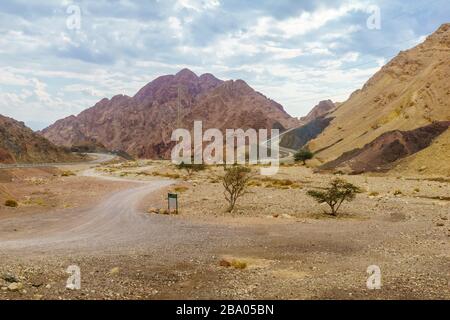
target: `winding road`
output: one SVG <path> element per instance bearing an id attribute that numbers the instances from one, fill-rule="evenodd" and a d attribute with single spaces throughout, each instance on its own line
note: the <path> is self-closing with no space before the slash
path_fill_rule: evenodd
<path id="1" fill-rule="evenodd" d="M 130 180 L 100 175 L 95 170 L 90 168 L 82 172 L 81 176 L 94 177 L 100 179 L 130 183 L 130 188 L 114 193 L 94 207 L 87 209 L 79 209 L 50 212 L 35 215 L 5 219 L 1 221 L 2 229 L 14 228 L 20 221 L 20 225 L 27 226 L 26 231 L 9 233 L 1 232 L 0 237 L 0 251 L 15 250 L 40 252 L 45 251 L 80 249 L 91 251 L 137 244 L 148 236 L 154 229 L 154 225 L 149 221 L 149 217 L 143 214 L 137 208 L 141 200 L 150 193 L 170 185 L 174 182 L 169 180 L 145 181 Z M 104 154 L 96 154 L 97 158 L 88 164 L 96 164 L 111 160 L 115 156 Z"/>

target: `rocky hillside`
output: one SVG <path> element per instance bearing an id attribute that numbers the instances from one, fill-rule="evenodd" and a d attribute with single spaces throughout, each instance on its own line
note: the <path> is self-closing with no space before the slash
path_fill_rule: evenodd
<path id="1" fill-rule="evenodd" d="M 386 132 L 376 139 L 362 148 L 347 152 L 338 158 L 322 166 L 321 169 L 337 169 L 347 173 L 357 173 L 368 172 L 387 171 L 393 168 L 398 160 L 405 158 L 429 147 L 437 137 L 438 137 L 450 127 L 450 121 L 445 122 L 436 122 L 427 126 L 408 131 L 397 131 Z"/>
<path id="2" fill-rule="evenodd" d="M 77 116 L 72 116 L 59 121 L 42 131 L 42 135 L 58 145 L 69 146 L 76 145 L 83 141 L 94 140 L 111 150 L 123 150 L 134 156 L 146 158 L 168 157 L 173 146 L 171 139 L 172 131 L 177 128 L 191 129 L 195 120 L 202 120 L 205 128 L 231 129 L 242 128 L 268 129 L 273 128 L 285 129 L 298 125 L 299 121 L 286 113 L 281 105 L 257 92 L 241 80 L 233 81 L 222 81 L 210 74 L 198 76 L 189 70 L 185 69 L 174 75 L 168 75 L 160 77 L 146 85 L 133 97 L 119 95 L 110 99 L 103 99 L 91 108 L 84 111 Z"/>
<path id="3" fill-rule="evenodd" d="M 35 133 L 30 129 L 26 127 L 23 123 L 7 117 L 0 115 L 0 163 L 42 163 L 57 162 L 74 161 L 79 159 L 68 151 L 62 148 L 56 146 L 43 137 Z"/>
<path id="4" fill-rule="evenodd" d="M 336 108 L 336 105 L 330 100 L 326 100 L 322 101 L 317 105 L 309 112 L 307 116 L 303 117 L 300 118 L 300 121 L 305 124 L 314 120 L 327 114 Z"/>
<path id="5" fill-rule="evenodd" d="M 308 146 L 311 150 L 316 152 L 316 164 L 320 165 L 335 160 L 343 154 L 363 147 L 388 132 L 398 131 L 409 131 L 428 126 L 436 121 L 450 121 L 450 115 L 450 56 L 450 24 L 444 24 L 421 44 L 407 51 L 402 52 L 379 71 L 366 83 L 362 89 L 353 93 L 350 98 L 327 116 L 333 120 L 316 139 L 308 142 Z M 439 163 L 429 165 L 436 168 L 450 165 L 448 160 L 443 162 L 437 157 L 432 157 L 429 161 Z M 411 157 L 408 162 L 409 168 L 418 172 L 419 168 L 414 166 L 414 162 Z M 429 148 L 436 148 L 432 145 L 441 139 L 435 139 Z"/>

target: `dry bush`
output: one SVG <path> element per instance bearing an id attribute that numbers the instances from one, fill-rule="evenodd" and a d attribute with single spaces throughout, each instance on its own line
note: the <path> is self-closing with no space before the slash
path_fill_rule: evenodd
<path id="1" fill-rule="evenodd" d="M 61 174 L 62 177 L 67 177 L 73 176 L 77 175 L 73 172 L 69 170 L 65 170 L 67 171 L 63 171 Z"/>
<path id="2" fill-rule="evenodd" d="M 231 262 L 231 266 L 235 268 L 235 269 L 239 269 L 243 270 L 243 269 L 247 268 L 247 263 L 243 261 L 238 260 L 234 260 Z"/>
<path id="3" fill-rule="evenodd" d="M 175 186 L 177 187 L 173 187 L 175 188 L 173 189 L 175 193 L 181 193 L 185 192 L 189 190 L 189 188 L 185 186 Z"/>
<path id="4" fill-rule="evenodd" d="M 180 179 L 181 177 L 181 175 L 176 173 L 166 173 L 154 172 L 153 171 L 152 176 L 163 177 L 173 179 Z"/>
<path id="5" fill-rule="evenodd" d="M 263 185 L 267 188 L 286 189 L 301 189 L 301 188 L 300 184 L 291 180 L 287 179 L 275 179 L 267 177 L 264 178 L 260 180 L 266 185 Z"/>
<path id="6" fill-rule="evenodd" d="M 15 200 L 10 199 L 6 200 L 4 204 L 5 206 L 14 208 L 18 207 L 18 202 Z"/>
<path id="7" fill-rule="evenodd" d="M 245 193 L 249 182 L 252 176 L 249 168 L 242 166 L 236 165 L 229 168 L 225 168 L 225 174 L 222 178 L 222 184 L 225 190 L 224 195 L 229 204 L 228 212 L 232 212 L 238 199 Z"/>

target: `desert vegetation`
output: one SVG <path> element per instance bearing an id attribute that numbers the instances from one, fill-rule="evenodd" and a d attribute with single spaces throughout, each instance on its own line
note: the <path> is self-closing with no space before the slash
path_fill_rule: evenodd
<path id="1" fill-rule="evenodd" d="M 325 203 L 329 206 L 331 210 L 330 215 L 337 217 L 340 208 L 344 201 L 348 201 L 349 202 L 355 200 L 356 194 L 361 192 L 360 188 L 342 179 L 334 179 L 330 184 L 324 191 L 312 190 L 307 191 L 307 194 L 312 197 L 320 204 Z"/>
<path id="2" fill-rule="evenodd" d="M 224 195 L 229 205 L 227 211 L 231 212 L 234 210 L 236 203 L 241 196 L 245 194 L 247 188 L 250 180 L 252 176 L 251 173 L 251 169 L 243 166 L 236 165 L 224 169 L 225 173 L 222 179 L 222 184 L 225 190 Z"/>
<path id="3" fill-rule="evenodd" d="M 309 160 L 313 159 L 314 155 L 312 152 L 307 149 L 300 149 L 294 156 L 294 160 L 297 162 L 302 162 L 303 165 L 306 165 L 306 161 Z"/>
<path id="4" fill-rule="evenodd" d="M 6 200 L 4 204 L 6 207 L 10 207 L 14 208 L 18 207 L 18 203 L 17 201 L 12 199 L 7 199 L 9 200 Z"/>

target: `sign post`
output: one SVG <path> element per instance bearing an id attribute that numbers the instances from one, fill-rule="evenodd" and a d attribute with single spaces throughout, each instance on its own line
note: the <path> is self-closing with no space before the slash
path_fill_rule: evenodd
<path id="1" fill-rule="evenodd" d="M 177 215 L 178 213 L 178 195 L 173 193 L 169 193 L 168 196 L 168 205 L 169 215 L 174 209 Z"/>

